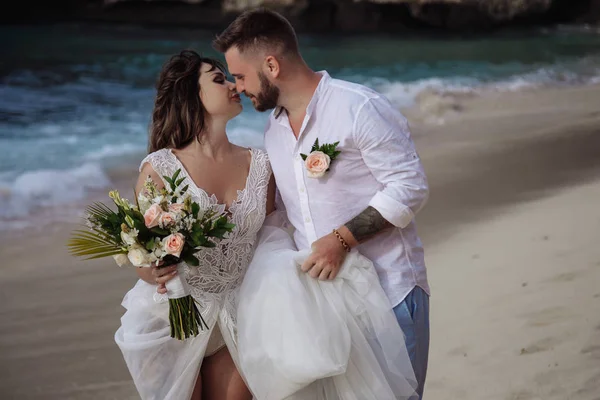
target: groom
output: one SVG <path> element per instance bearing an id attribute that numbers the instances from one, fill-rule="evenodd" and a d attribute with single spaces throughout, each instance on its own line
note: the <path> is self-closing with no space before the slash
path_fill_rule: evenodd
<path id="1" fill-rule="evenodd" d="M 287 20 L 273 11 L 259 9 L 243 13 L 214 40 L 213 47 L 225 55 L 229 70 L 236 81 L 237 90 L 249 97 L 257 111 L 273 110 L 266 127 L 265 144 L 272 166 L 278 189 L 289 219 L 295 229 L 294 238 L 299 249 L 312 248 L 312 253 L 301 269 L 314 278 L 326 280 L 335 278 L 348 252 L 353 247 L 374 262 L 382 285 L 394 309 L 398 321 L 406 336 L 406 343 L 419 386 L 417 392 L 421 398 L 427 367 L 429 340 L 429 293 L 422 245 L 416 231 L 414 217 L 428 199 L 428 187 L 426 177 L 411 137 L 406 119 L 380 94 L 366 87 L 330 77 L 327 72 L 313 72 L 302 59 L 294 30 Z M 324 152 L 310 155 L 316 139 Z"/>

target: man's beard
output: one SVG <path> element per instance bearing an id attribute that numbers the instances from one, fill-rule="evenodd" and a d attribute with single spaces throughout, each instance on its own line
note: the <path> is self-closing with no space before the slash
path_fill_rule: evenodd
<path id="1" fill-rule="evenodd" d="M 278 106 L 278 103 L 280 92 L 279 88 L 272 84 L 262 72 L 259 72 L 258 75 L 261 85 L 261 90 L 259 94 L 255 96 L 255 102 L 253 102 L 254 107 L 257 111 L 262 112 L 272 109 Z"/>

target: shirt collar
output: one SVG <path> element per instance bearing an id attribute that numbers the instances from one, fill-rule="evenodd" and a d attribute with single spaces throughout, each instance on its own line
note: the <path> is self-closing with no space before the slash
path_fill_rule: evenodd
<path id="1" fill-rule="evenodd" d="M 306 112 L 307 115 L 310 116 L 315 108 L 318 101 L 318 99 L 327 86 L 331 79 L 331 78 L 327 71 L 323 70 L 316 73 L 322 76 L 317 87 L 307 107 Z M 277 106 L 274 110 L 273 115 L 276 120 L 281 123 L 283 121 L 280 117 L 286 109 L 281 106 Z"/>

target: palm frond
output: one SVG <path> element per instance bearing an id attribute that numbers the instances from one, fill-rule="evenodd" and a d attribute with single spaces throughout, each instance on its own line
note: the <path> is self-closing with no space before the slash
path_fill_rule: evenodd
<path id="1" fill-rule="evenodd" d="M 102 219 L 108 219 L 113 216 L 118 214 L 103 203 L 99 202 L 95 202 L 87 207 L 87 211 L 89 215 L 95 218 Z"/>
<path id="2" fill-rule="evenodd" d="M 136 190 L 134 186 L 133 190 L 135 201 L 137 209 L 141 212 L 141 209 L 138 198 L 138 195 L 136 195 Z"/>
<path id="3" fill-rule="evenodd" d="M 87 260 L 102 258 L 119 254 L 123 254 L 123 251 L 121 249 L 111 250 L 94 249 L 90 249 L 87 251 L 71 252 L 75 256 L 89 256 L 83 259 Z"/>
<path id="4" fill-rule="evenodd" d="M 67 246 L 72 254 L 76 256 L 92 256 L 87 259 L 98 258 L 124 253 L 119 243 L 109 236 L 104 235 L 101 231 L 95 231 L 97 232 L 79 230 L 74 232 L 70 240 L 68 241 Z"/>

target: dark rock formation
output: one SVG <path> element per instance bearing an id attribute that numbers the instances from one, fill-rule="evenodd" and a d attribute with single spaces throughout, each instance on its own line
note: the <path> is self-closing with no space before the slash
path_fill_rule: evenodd
<path id="1" fill-rule="evenodd" d="M 221 28 L 231 21 L 240 11 L 257 6 L 266 6 L 278 10 L 288 17 L 299 31 L 320 32 L 332 31 L 341 32 L 400 32 L 410 30 L 463 31 L 479 31 L 508 26 L 522 26 L 549 25 L 559 23 L 584 23 L 595 24 L 600 21 L 600 0 L 287 0 L 38 0 L 25 0 L 14 4 L 12 9 L 1 13 L 0 22 L 7 23 L 42 21 L 95 21 L 133 23 L 155 26 L 160 25 L 173 25 L 212 28 Z"/>

